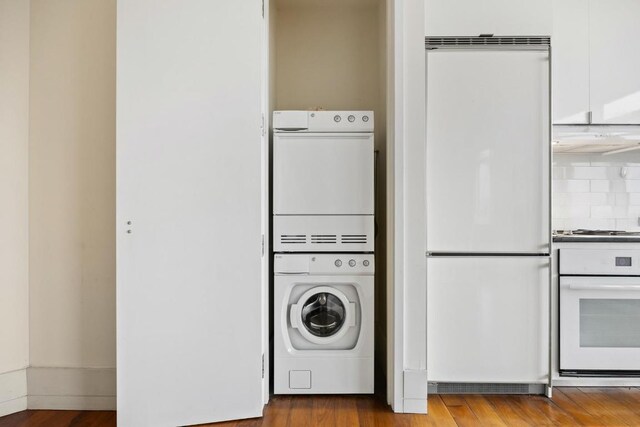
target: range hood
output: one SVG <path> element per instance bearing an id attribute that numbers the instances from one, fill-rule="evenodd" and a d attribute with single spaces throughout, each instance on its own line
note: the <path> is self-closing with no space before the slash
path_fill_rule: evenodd
<path id="1" fill-rule="evenodd" d="M 599 153 L 606 155 L 619 153 L 636 150 L 640 150 L 640 125 L 553 125 L 553 132 L 552 145 L 554 153 Z"/>

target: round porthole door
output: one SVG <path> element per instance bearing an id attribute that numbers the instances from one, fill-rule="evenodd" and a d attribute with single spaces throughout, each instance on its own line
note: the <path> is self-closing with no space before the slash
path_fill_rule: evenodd
<path id="1" fill-rule="evenodd" d="M 346 317 L 346 307 L 340 299 L 331 293 L 327 292 L 318 292 L 310 297 L 302 304 L 301 311 L 301 320 L 304 327 L 313 335 L 319 337 L 329 337 L 337 333 L 343 325 Z"/>
<path id="2" fill-rule="evenodd" d="M 350 302 L 344 294 L 337 289 L 326 286 L 319 286 L 309 290 L 302 295 L 297 304 L 292 304 L 290 316 L 292 326 L 298 329 L 307 340 L 317 344 L 326 344 L 334 342 L 341 338 L 347 331 L 349 327 L 355 326 L 355 303 Z"/>

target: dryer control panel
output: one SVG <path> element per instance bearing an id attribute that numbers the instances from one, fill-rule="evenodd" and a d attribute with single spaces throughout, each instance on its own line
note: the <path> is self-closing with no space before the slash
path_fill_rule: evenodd
<path id="1" fill-rule="evenodd" d="M 274 111 L 272 126 L 275 132 L 373 132 L 374 128 L 374 111 L 311 111 L 291 110 L 289 111 Z"/>
<path id="2" fill-rule="evenodd" d="M 293 275 L 297 274 L 304 275 L 373 275 L 375 271 L 375 258 L 373 254 L 364 254 L 347 253 L 343 254 L 276 254 L 274 257 L 274 275 Z"/>

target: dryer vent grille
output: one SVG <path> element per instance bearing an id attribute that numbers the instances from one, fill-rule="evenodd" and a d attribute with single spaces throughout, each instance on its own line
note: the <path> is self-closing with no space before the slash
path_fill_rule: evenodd
<path id="1" fill-rule="evenodd" d="M 284 234 L 280 236 L 280 240 L 282 244 L 305 244 L 306 242 L 306 235 L 302 234 L 292 235 L 284 235 Z"/>
<path id="2" fill-rule="evenodd" d="M 341 237 L 341 242 L 344 244 L 366 244 L 367 242 L 367 235 L 363 234 L 343 234 Z"/>
<path id="3" fill-rule="evenodd" d="M 335 244 L 337 241 L 337 237 L 334 233 L 333 235 L 327 234 L 315 234 L 311 235 L 311 243 L 324 244 Z"/>
<path id="4" fill-rule="evenodd" d="M 544 394 L 545 388 L 544 384 L 525 384 L 503 383 L 444 383 L 430 382 L 428 385 L 428 393 L 433 394 Z"/>

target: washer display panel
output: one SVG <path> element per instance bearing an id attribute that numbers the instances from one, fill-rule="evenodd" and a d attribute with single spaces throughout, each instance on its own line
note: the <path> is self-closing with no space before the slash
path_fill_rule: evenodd
<path id="1" fill-rule="evenodd" d="M 345 322 L 346 314 L 346 309 L 342 301 L 336 296 L 327 292 L 318 292 L 306 300 L 301 309 L 301 316 L 304 327 L 313 335 L 319 337 L 330 337 L 339 331 Z"/>

